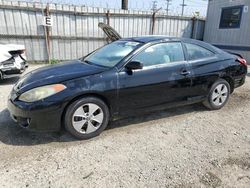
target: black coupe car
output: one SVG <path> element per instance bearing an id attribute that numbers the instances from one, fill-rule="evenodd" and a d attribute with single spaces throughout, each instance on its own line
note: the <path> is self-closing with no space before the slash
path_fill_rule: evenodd
<path id="1" fill-rule="evenodd" d="M 11 92 L 8 103 L 9 110 L 14 120 L 23 127 L 41 131 L 58 131 L 64 126 L 71 134 L 80 139 L 87 139 L 99 135 L 106 127 L 109 121 L 115 117 L 125 116 L 144 111 L 160 109 L 178 105 L 183 105 L 201 102 L 210 109 L 217 110 L 221 108 L 226 104 L 231 93 L 238 87 L 244 84 L 247 68 L 246 62 L 242 57 L 230 54 L 211 45 L 200 41 L 182 38 L 174 38 L 163 36 L 155 36 L 137 37 L 121 39 L 119 35 L 108 26 L 101 24 L 100 25 L 113 42 L 95 51 L 81 59 L 41 68 L 29 73 L 19 80 Z"/>

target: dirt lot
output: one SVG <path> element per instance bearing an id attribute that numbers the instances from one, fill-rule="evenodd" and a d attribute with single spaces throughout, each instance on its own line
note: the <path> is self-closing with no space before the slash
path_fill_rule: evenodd
<path id="1" fill-rule="evenodd" d="M 250 74 L 248 74 L 246 84 L 234 92 L 228 103 L 221 111 L 209 111 L 199 104 L 167 110 L 134 118 L 129 118 L 113 122 L 99 137 L 86 141 L 77 141 L 65 132 L 45 134 L 28 132 L 20 128 L 13 123 L 6 108 L 7 97 L 16 79 L 7 80 L 0 82 L 0 187 L 250 187 Z M 32 66 L 30 70 L 38 67 Z"/>

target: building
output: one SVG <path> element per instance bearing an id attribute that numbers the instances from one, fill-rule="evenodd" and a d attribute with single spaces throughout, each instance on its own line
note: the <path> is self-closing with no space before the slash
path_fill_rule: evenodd
<path id="1" fill-rule="evenodd" d="M 204 35 L 204 41 L 208 42 L 222 49 L 241 54 L 250 64 L 250 9 L 249 11 L 250 4 L 250 0 L 209 0 L 207 18 Z"/>

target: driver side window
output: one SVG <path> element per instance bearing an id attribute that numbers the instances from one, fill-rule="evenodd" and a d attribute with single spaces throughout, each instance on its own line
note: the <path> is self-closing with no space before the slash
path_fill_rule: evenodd
<path id="1" fill-rule="evenodd" d="M 181 43 L 179 42 L 170 42 L 166 43 L 162 43 L 151 46 L 145 49 L 136 56 L 133 60 L 134 61 L 138 61 L 142 63 L 144 67 L 148 66 L 157 65 L 175 62 L 182 61 L 184 61 L 184 54 Z"/>

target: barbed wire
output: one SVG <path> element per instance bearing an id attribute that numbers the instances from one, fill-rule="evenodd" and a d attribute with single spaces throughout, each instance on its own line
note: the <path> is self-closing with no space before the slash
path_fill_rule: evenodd
<path id="1" fill-rule="evenodd" d="M 10 0 L 13 1 L 35 2 L 42 3 L 65 4 L 70 5 L 85 6 L 92 7 L 113 8 L 117 9 L 121 7 L 121 0 Z M 194 12 L 199 12 L 201 17 L 202 16 L 206 17 L 207 6 L 208 0 L 185 0 L 187 5 L 188 5 L 185 9 L 184 16 L 193 16 Z M 129 10 L 146 11 L 152 11 L 153 2 L 154 0 L 134 0 L 129 0 Z M 182 0 L 175 0 L 171 2 L 168 13 L 170 15 L 181 15 L 181 11 L 180 2 L 182 2 Z M 156 0 L 157 4 L 157 8 L 161 8 L 160 12 L 165 13 L 167 12 L 166 7 L 167 9 L 167 1 L 165 0 Z"/>

